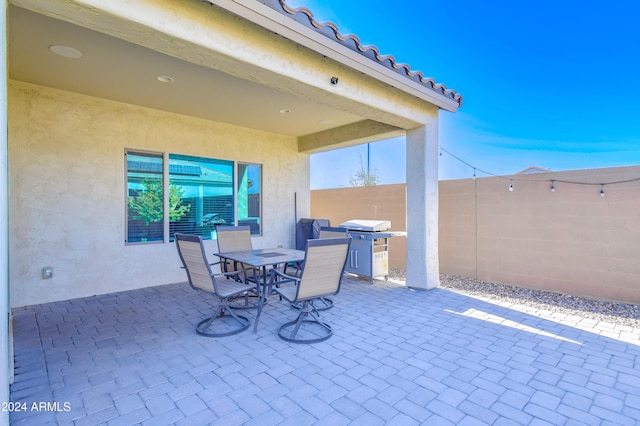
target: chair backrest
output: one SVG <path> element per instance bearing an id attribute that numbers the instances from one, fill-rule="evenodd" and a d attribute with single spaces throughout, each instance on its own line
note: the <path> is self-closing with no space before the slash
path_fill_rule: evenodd
<path id="1" fill-rule="evenodd" d="M 250 230 L 250 226 L 216 226 L 217 234 L 218 253 L 246 250 L 251 250 L 252 246 Z"/>
<path id="2" fill-rule="evenodd" d="M 349 249 L 351 238 L 326 238 L 308 240 L 303 270 L 297 292 L 296 300 L 303 300 L 326 296 L 338 293 L 340 288 Z"/>
<path id="3" fill-rule="evenodd" d="M 206 257 L 201 237 L 197 235 L 183 234 L 175 234 L 174 236 L 178 253 L 187 273 L 189 283 L 193 288 L 210 292 L 215 292 L 215 280 Z"/>
<path id="4" fill-rule="evenodd" d="M 319 238 L 323 239 L 326 238 L 336 238 L 349 237 L 348 230 L 345 228 L 322 227 L 321 227 L 319 234 Z"/>

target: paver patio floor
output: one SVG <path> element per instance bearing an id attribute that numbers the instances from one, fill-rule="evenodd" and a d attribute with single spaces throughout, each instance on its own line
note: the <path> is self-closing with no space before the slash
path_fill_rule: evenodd
<path id="1" fill-rule="evenodd" d="M 215 340 L 197 335 L 193 327 L 210 312 L 212 299 L 182 283 L 14 309 L 15 382 L 11 387 L 11 399 L 27 410 L 11 412 L 11 424 L 133 425 L 196 424 L 308 425 L 313 424 L 410 425 L 414 424 L 499 425 L 640 425 L 640 330 L 547 313 L 527 313 L 442 289 L 418 292 L 396 284 L 347 278 L 333 308 L 320 315 L 335 328 L 333 338 L 311 346 L 286 343 L 276 336 L 279 325 L 292 319 L 297 312 L 273 298 L 264 309 L 257 335 L 247 332 Z M 247 311 L 252 321 L 256 313 Z"/>

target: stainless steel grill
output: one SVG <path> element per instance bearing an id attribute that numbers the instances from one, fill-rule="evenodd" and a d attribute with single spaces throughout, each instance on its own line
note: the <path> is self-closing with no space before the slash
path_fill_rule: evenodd
<path id="1" fill-rule="evenodd" d="M 339 227 L 355 231 L 372 232 L 388 231 L 391 227 L 391 221 L 369 220 L 362 220 L 354 219 L 342 223 Z"/>
<path id="2" fill-rule="evenodd" d="M 370 283 L 373 283 L 373 278 L 382 277 L 387 281 L 389 272 L 389 239 L 393 236 L 398 235 L 398 233 L 388 232 L 384 232 L 390 229 L 391 225 L 390 221 L 366 220 L 355 219 L 344 222 L 337 228 L 330 228 L 333 230 L 346 230 L 352 238 L 349 255 L 345 269 L 346 272 L 362 276 L 369 277 Z"/>

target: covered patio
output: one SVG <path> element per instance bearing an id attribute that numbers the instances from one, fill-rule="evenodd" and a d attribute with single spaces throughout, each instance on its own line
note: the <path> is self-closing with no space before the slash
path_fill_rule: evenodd
<path id="1" fill-rule="evenodd" d="M 629 329 L 603 323 L 582 322 L 576 317 L 543 318 L 546 313 L 526 313 L 440 289 L 438 250 L 438 117 L 441 111 L 455 112 L 461 106 L 462 96 L 357 40 L 340 36 L 330 24 L 318 24 L 307 10 L 293 10 L 282 0 L 135 0 L 115 2 L 110 0 L 11 0 L 6 3 L 5 84 L 0 96 L 5 99 L 0 190 L 6 202 L 0 215 L 0 258 L 6 269 L 0 280 L 1 330 L 0 357 L 1 400 L 12 401 L 11 424 L 323 424 L 511 424 L 638 423 L 638 341 L 628 339 Z M 155 160 L 165 193 L 170 193 L 171 162 L 195 159 L 225 162 L 235 179 L 228 189 L 236 195 L 244 189 L 240 169 L 255 166 L 260 169 L 259 232 L 252 237 L 256 248 L 293 246 L 295 221 L 310 213 L 309 155 L 319 151 L 404 135 L 407 142 L 407 285 L 347 279 L 333 309 L 323 314 L 336 330 L 330 340 L 311 346 L 285 344 L 274 331 L 294 315 L 286 304 L 273 301 L 264 309 L 259 331 L 214 340 L 196 335 L 193 328 L 212 308 L 210 299 L 187 288 L 170 233 L 170 214 L 163 213 L 159 240 L 129 240 L 129 200 L 143 190 L 127 186 L 135 170 L 126 158 L 131 154 Z M 237 224 L 244 208 L 236 198 L 228 202 L 229 221 Z M 202 211 L 196 202 L 197 222 L 218 211 Z M 216 251 L 213 235 L 206 242 L 208 255 Z M 163 209 L 168 210 L 170 196 L 163 196 Z"/>
<path id="2" fill-rule="evenodd" d="M 440 111 L 456 112 L 463 96 L 351 35 L 343 36 L 332 23 L 319 23 L 309 10 L 292 8 L 283 0 L 70 0 L 7 0 L 1 24 L 4 31 L 1 99 L 5 99 L 0 142 L 0 197 L 5 200 L 0 211 L 0 261 L 5 267 L 0 277 L 0 400 L 9 401 L 8 386 L 12 379 L 11 350 L 12 309 L 51 303 L 72 304 L 87 297 L 110 298 L 146 287 L 172 284 L 184 280 L 171 235 L 177 229 L 196 230 L 203 236 L 209 253 L 215 252 L 215 236 L 204 228 L 217 223 L 251 223 L 254 248 L 293 247 L 296 221 L 310 215 L 309 158 L 312 153 L 405 135 L 407 148 L 407 233 L 407 279 L 414 288 L 432 289 L 438 286 L 438 123 Z M 69 331 L 95 320 L 64 315 L 59 328 Z M 15 339 L 26 339 L 21 322 L 16 320 Z M 160 327 L 173 326 L 177 318 L 160 321 Z M 139 306 L 126 320 L 135 325 Z M 126 308 L 113 306 L 116 319 Z M 99 340 L 93 343 L 99 347 L 115 340 Z M 176 198 L 183 204 L 175 218 Z M 20 398 L 19 382 L 11 398 Z"/>
<path id="3" fill-rule="evenodd" d="M 141 0 L 118 2 L 100 0 L 48 1 L 10 0 L 7 9 L 7 119 L 6 192 L 8 201 L 7 270 L 8 306 L 15 307 L 128 290 L 179 281 L 172 242 L 172 229 L 197 229 L 212 250 L 216 243 L 205 229 L 209 216 L 233 225 L 245 220 L 253 223 L 255 247 L 292 247 L 297 219 L 310 216 L 309 157 L 313 153 L 405 135 L 407 150 L 407 232 L 408 277 L 414 288 L 430 289 L 438 286 L 438 122 L 440 111 L 455 112 L 463 104 L 461 95 L 371 46 L 364 46 L 355 35 L 343 36 L 333 24 L 317 22 L 310 10 L 292 8 L 283 0 L 258 1 L 252 0 Z M 172 192 L 182 203 L 183 210 L 175 212 Z M 150 212 L 145 203 L 157 199 Z"/>
<path id="4" fill-rule="evenodd" d="M 601 424 L 631 425 L 640 423 L 640 379 L 638 330 L 625 326 L 483 300 L 440 288 L 428 292 L 414 291 L 400 283 L 346 278 L 333 308 L 321 314 L 334 328 L 334 337 L 316 345 L 293 345 L 278 339 L 277 328 L 296 314 L 284 302 L 272 301 L 265 308 L 257 334 L 245 333 L 213 340 L 195 334 L 194 325 L 211 310 L 211 299 L 180 283 L 14 309 L 16 379 L 11 388 L 11 401 L 27 403 L 27 411 L 11 412 L 11 424 L 73 424 L 77 425 L 182 424 L 329 425 L 352 424 L 441 424 L 446 425 L 551 424 L 556 425 Z M 32 410 L 33 402 L 50 402 L 48 409 Z"/>

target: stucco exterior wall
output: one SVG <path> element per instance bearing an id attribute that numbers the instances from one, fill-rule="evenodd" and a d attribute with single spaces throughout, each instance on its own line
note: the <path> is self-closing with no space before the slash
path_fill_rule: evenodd
<path id="1" fill-rule="evenodd" d="M 9 212 L 10 298 L 12 307 L 74 298 L 182 281 L 186 278 L 173 244 L 125 245 L 125 148 L 261 163 L 263 167 L 263 236 L 253 238 L 254 247 L 293 246 L 296 211 L 298 217 L 309 216 L 309 155 L 298 153 L 296 138 L 262 132 L 22 83 L 11 80 L 9 87 Z M 53 266 L 54 278 L 45 280 L 40 277 L 43 266 Z M 208 253 L 216 252 L 216 241 L 205 241 Z"/>
<path id="2" fill-rule="evenodd" d="M 640 166 L 560 172 L 518 176 L 512 192 L 508 190 L 509 180 L 498 178 L 485 178 L 443 181 L 439 182 L 439 260 L 440 272 L 485 280 L 577 295 L 635 303 L 640 303 L 640 181 L 604 186 L 605 196 L 600 196 L 600 185 L 577 185 L 558 182 L 562 180 L 597 183 L 629 180 L 640 177 Z M 355 217 L 363 218 L 389 219 L 404 212 L 405 185 L 390 185 L 366 188 L 351 188 L 311 191 L 311 217 L 327 217 L 334 223 Z M 393 268 L 402 265 L 404 252 L 399 250 L 396 237 L 392 242 Z M 551 179 L 555 180 L 555 192 L 550 191 Z"/>

